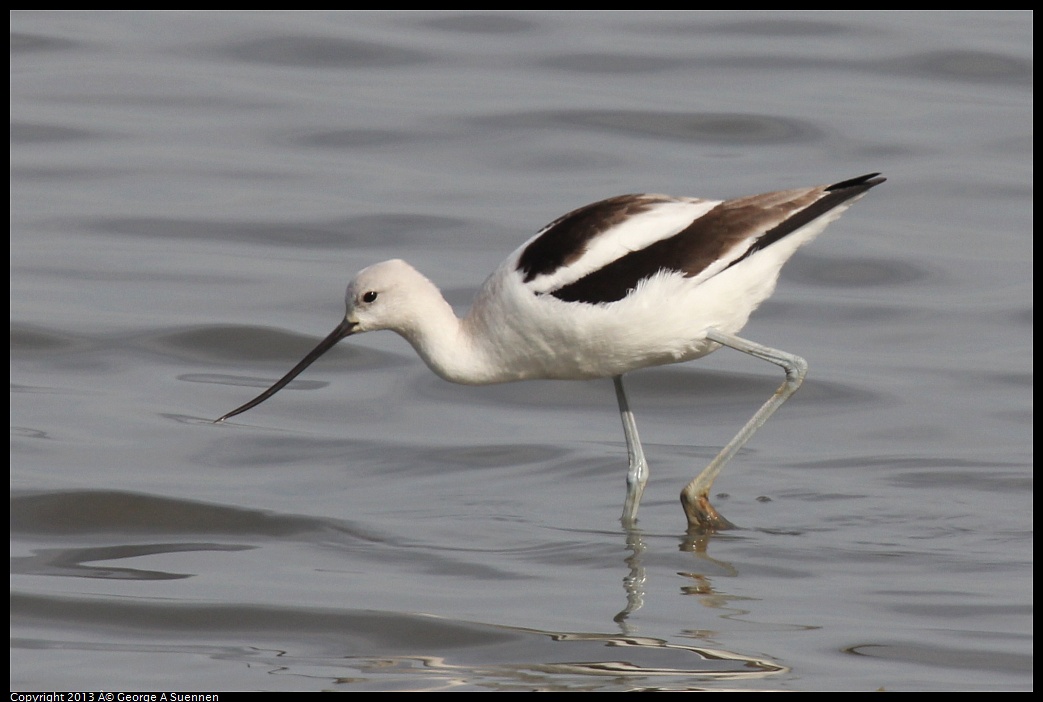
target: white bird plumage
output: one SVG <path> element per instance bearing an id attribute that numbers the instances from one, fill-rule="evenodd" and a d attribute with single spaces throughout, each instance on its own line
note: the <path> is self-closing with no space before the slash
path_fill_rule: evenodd
<path id="1" fill-rule="evenodd" d="M 801 358 L 736 337 L 756 307 L 773 292 L 782 265 L 861 196 L 885 179 L 875 173 L 831 185 L 775 192 L 724 201 L 654 195 L 623 195 L 579 208 L 546 226 L 508 257 L 483 283 L 466 318 L 458 318 L 437 287 L 409 264 L 397 258 L 362 269 L 347 287 L 345 319 L 289 373 L 258 397 L 215 421 L 221 422 L 266 400 L 345 336 L 385 329 L 402 335 L 436 374 L 451 382 L 476 385 L 532 379 L 569 379 L 614 378 L 630 458 L 623 523 L 632 527 L 647 476 L 647 466 L 622 384 L 622 374 L 640 368 L 696 359 L 725 345 L 784 367 L 788 379 L 709 466 L 681 494 L 690 529 L 712 530 L 731 526 L 709 503 L 708 491 L 719 470 L 801 383 L 807 366 Z"/>

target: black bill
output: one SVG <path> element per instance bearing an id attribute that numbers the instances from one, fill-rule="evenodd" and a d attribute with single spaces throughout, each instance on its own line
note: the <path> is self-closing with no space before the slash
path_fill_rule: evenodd
<path id="1" fill-rule="evenodd" d="M 284 387 L 305 369 L 342 339 L 353 334 L 356 324 L 345 319 L 321 342 L 310 352 L 292 369 L 283 377 L 261 394 L 252 400 L 215 420 L 214 423 L 220 423 L 229 418 L 244 412 L 263 402 Z"/>

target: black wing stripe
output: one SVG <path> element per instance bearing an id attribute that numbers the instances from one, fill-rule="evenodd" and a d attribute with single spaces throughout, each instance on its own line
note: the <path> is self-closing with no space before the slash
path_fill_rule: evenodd
<path id="1" fill-rule="evenodd" d="M 519 258 L 517 268 L 522 274 L 524 283 L 530 282 L 540 275 L 550 274 L 580 258 L 591 241 L 604 232 L 628 218 L 646 211 L 668 199 L 643 195 L 622 195 L 581 207 L 559 218 L 544 228 L 538 237 L 527 246 Z"/>
<path id="2" fill-rule="evenodd" d="M 728 267 L 734 266 L 743 260 L 798 230 L 847 201 L 860 195 L 884 181 L 884 178 L 877 178 L 878 172 L 828 186 L 824 190 L 827 194 L 809 206 L 789 217 L 765 233 L 741 256 L 730 263 Z"/>
<path id="3" fill-rule="evenodd" d="M 680 272 L 687 277 L 697 276 L 714 263 L 726 258 L 732 259 L 726 269 L 798 230 L 842 204 L 884 181 L 875 173 L 821 188 L 775 192 L 726 201 L 695 220 L 690 226 L 675 235 L 628 254 L 585 276 L 556 290 L 544 292 L 564 301 L 594 304 L 614 302 L 625 298 L 642 281 L 664 270 Z M 746 249 L 738 253 L 735 247 L 758 233 L 764 232 Z M 549 227 L 547 233 L 558 224 L 577 214 L 571 213 Z M 583 239 L 583 243 L 607 228 L 603 226 L 591 235 Z M 592 210 L 582 215 L 594 217 L 596 212 Z M 539 273 L 529 273 L 527 281 Z"/>

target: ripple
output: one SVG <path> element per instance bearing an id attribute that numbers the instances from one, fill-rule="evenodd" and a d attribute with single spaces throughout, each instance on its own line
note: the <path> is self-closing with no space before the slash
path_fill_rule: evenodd
<path id="1" fill-rule="evenodd" d="M 150 570 L 140 568 L 85 565 L 94 561 L 107 561 L 179 553 L 188 553 L 210 551 L 239 551 L 257 548 L 253 546 L 209 543 L 173 543 L 167 544 L 124 545 L 105 547 L 38 549 L 30 557 L 11 557 L 10 568 L 12 574 L 88 578 L 115 580 L 172 580 L 193 577 L 193 573 Z"/>
<path id="2" fill-rule="evenodd" d="M 326 68 L 383 68 L 404 66 L 433 60 L 431 56 L 421 52 L 379 43 L 341 38 L 293 35 L 274 35 L 248 40 L 222 48 L 220 53 L 236 59 L 252 63 L 297 67 Z"/>
<path id="3" fill-rule="evenodd" d="M 928 268 L 911 263 L 906 260 L 868 257 L 848 257 L 838 260 L 808 254 L 800 257 L 791 262 L 786 271 L 786 278 L 817 286 L 852 288 L 901 285 L 922 281 L 930 277 Z"/>
<path id="4" fill-rule="evenodd" d="M 605 130 L 639 136 L 651 136 L 682 141 L 722 144 L 751 145 L 788 144 L 821 140 L 823 133 L 809 122 L 766 115 L 733 113 L 657 112 L 634 110 L 574 110 L 518 113 L 508 114 L 492 118 L 493 125 L 505 129 L 527 128 L 532 129 L 554 128 L 562 125 L 586 129 Z"/>
<path id="5" fill-rule="evenodd" d="M 769 38 L 825 37 L 852 33 L 857 30 L 850 24 L 800 18 L 758 18 L 710 23 L 703 22 L 673 23 L 663 26 L 663 30 L 678 33 L 687 33 L 691 32 L 710 33 L 719 36 L 725 34 L 748 37 Z"/>
<path id="6" fill-rule="evenodd" d="M 380 147 L 415 142 L 421 138 L 415 132 L 399 131 L 386 129 L 366 128 L 353 129 L 325 130 L 297 134 L 288 140 L 291 144 L 312 148 L 331 149 L 351 149 L 361 147 Z"/>
<path id="7" fill-rule="evenodd" d="M 69 127 L 23 122 L 12 120 L 10 124 L 10 141 L 11 145 L 24 144 L 61 143 L 76 141 L 95 140 L 100 134 L 89 130 Z"/>
<path id="8" fill-rule="evenodd" d="M 164 651 L 184 649 L 226 659 L 241 660 L 250 667 L 264 665 L 285 675 L 330 676 L 333 690 L 456 689 L 465 680 L 470 689 L 493 689 L 501 691 L 660 690 L 701 690 L 710 681 L 760 681 L 790 670 L 767 659 L 720 649 L 672 643 L 657 637 L 530 629 L 408 612 L 303 607 L 288 603 L 276 607 L 246 604 L 149 601 L 126 597 L 103 600 L 86 596 L 43 595 L 14 592 L 11 596 L 11 620 L 21 627 L 27 622 L 62 633 L 69 640 L 54 644 L 73 649 L 125 650 L 143 651 L 139 638 L 165 645 Z M 248 640 L 253 644 L 238 651 L 212 644 L 208 647 L 182 642 L 186 633 L 209 641 Z M 12 638 L 12 649 L 35 648 L 48 642 Z M 101 641 L 96 636 L 100 629 L 108 635 Z"/>
<path id="9" fill-rule="evenodd" d="M 545 67 L 579 73 L 602 74 L 629 74 L 650 73 L 669 70 L 685 64 L 682 60 L 643 55 L 628 55 L 613 53 L 588 53 L 584 54 L 565 54 L 542 59 L 538 64 Z"/>
<path id="10" fill-rule="evenodd" d="M 9 33 L 9 50 L 11 55 L 41 52 L 64 51 L 73 50 L 81 48 L 82 44 L 66 39 L 32 33 L 14 31 Z"/>
<path id="11" fill-rule="evenodd" d="M 9 330 L 10 348 L 12 355 L 23 354 L 30 356 L 42 352 L 67 351 L 88 346 L 84 339 L 76 337 L 70 334 L 56 331 L 37 326 L 17 323 L 11 323 Z"/>
<path id="12" fill-rule="evenodd" d="M 903 74 L 935 79 L 950 80 L 979 84 L 1033 85 L 1033 68 L 1030 62 L 1002 54 L 982 51 L 955 50 L 928 52 L 914 55 L 886 63 L 888 70 Z"/>
<path id="13" fill-rule="evenodd" d="M 867 643 L 852 646 L 844 649 L 845 653 L 879 659 L 901 665 L 918 665 L 936 668 L 950 668 L 964 670 L 978 670 L 994 675 L 999 671 L 1015 671 L 1031 675 L 1034 667 L 1032 656 L 1020 654 L 991 652 L 982 648 L 932 646 L 913 643 Z"/>
<path id="14" fill-rule="evenodd" d="M 181 535 L 204 534 L 210 539 L 220 535 L 287 537 L 297 537 L 337 531 L 368 540 L 372 539 L 345 522 L 199 502 L 189 500 L 113 490 L 70 490 L 66 491 L 32 493 L 14 493 L 10 500 L 10 532 L 26 535 L 61 535 L 116 534 L 123 538 L 133 534 L 150 534 Z"/>
<path id="15" fill-rule="evenodd" d="M 537 23 L 521 17 L 497 13 L 481 13 L 451 16 L 442 16 L 420 22 L 422 26 L 448 32 L 482 35 L 522 34 L 536 30 L 541 26 Z"/>
<path id="16" fill-rule="evenodd" d="M 319 222 L 223 221 L 184 218 L 126 217 L 94 220 L 88 224 L 92 229 L 106 233 L 146 238 L 219 241 L 299 247 L 386 247 L 414 243 L 418 233 L 428 234 L 461 227 L 464 221 L 454 218 L 406 213 L 387 213 L 375 215 L 363 215 Z"/>

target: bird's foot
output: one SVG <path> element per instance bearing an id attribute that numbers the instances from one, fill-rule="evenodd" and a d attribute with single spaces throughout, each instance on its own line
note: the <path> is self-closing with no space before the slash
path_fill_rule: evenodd
<path id="1" fill-rule="evenodd" d="M 700 495 L 692 499 L 682 493 L 681 501 L 688 520 L 688 532 L 693 533 L 709 533 L 736 528 L 732 523 L 720 514 L 710 502 L 708 495 Z"/>

